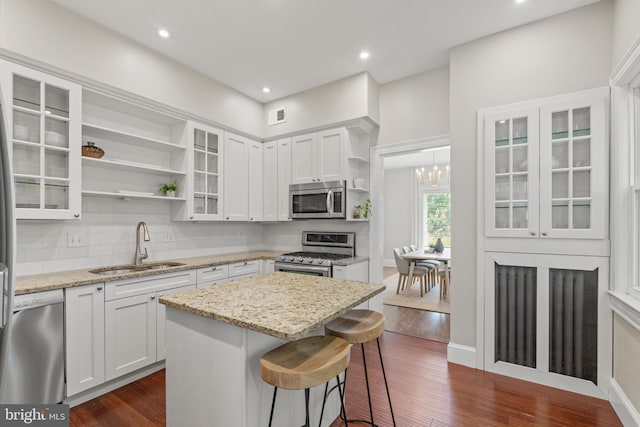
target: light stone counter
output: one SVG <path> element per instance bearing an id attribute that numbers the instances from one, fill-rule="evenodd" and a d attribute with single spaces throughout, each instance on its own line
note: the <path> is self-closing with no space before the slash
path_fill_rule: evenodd
<path id="1" fill-rule="evenodd" d="M 155 270 L 138 271 L 129 273 L 106 275 L 100 275 L 89 272 L 100 267 L 87 269 L 23 276 L 17 278 L 16 295 L 52 290 L 85 285 L 160 274 L 232 263 L 262 259 L 272 260 L 277 256 L 283 253 L 282 251 L 269 251 L 265 250 L 212 255 L 168 260 L 164 262 L 179 262 L 185 265 Z M 154 263 L 163 261 L 151 261 Z"/>
<path id="2" fill-rule="evenodd" d="M 276 272 L 242 280 L 179 293 L 161 297 L 160 302 L 168 306 L 290 341 L 302 337 L 383 291 L 386 287 L 381 284 L 375 284 L 280 272 Z"/>

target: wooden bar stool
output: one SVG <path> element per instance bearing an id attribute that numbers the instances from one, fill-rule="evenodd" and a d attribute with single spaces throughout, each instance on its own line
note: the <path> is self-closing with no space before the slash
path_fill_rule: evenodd
<path id="1" fill-rule="evenodd" d="M 328 335 L 342 338 L 350 344 L 361 344 L 362 353 L 366 384 L 371 421 L 351 420 L 353 422 L 363 422 L 375 426 L 373 414 L 371 397 L 364 344 L 375 339 L 377 343 L 377 347 L 389 404 L 393 425 L 396 425 L 385 371 L 379 341 L 379 336 L 383 333 L 384 327 L 384 314 L 370 310 L 355 309 L 348 312 L 341 317 L 325 325 L 325 334 Z M 344 418 L 346 422 L 346 414 Z"/>
<path id="2" fill-rule="evenodd" d="M 261 359 L 261 377 L 265 382 L 274 386 L 274 390 L 269 421 L 271 427 L 273 417 L 278 387 L 290 390 L 305 390 L 305 406 L 306 414 L 305 427 L 310 427 L 309 404 L 309 398 L 310 388 L 325 383 L 335 377 L 339 380 L 339 374 L 346 370 L 350 360 L 350 346 L 344 339 L 327 335 L 309 337 L 287 343 L 264 354 Z M 344 413 L 344 407 L 343 390 L 338 386 L 341 403 L 341 413 Z M 319 426 L 323 422 L 321 413 Z"/>

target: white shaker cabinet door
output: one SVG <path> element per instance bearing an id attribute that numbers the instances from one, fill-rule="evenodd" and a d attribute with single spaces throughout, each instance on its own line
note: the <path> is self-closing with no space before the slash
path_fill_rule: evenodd
<path id="1" fill-rule="evenodd" d="M 317 163 L 317 134 L 312 134 L 300 135 L 292 138 L 291 143 L 291 158 L 292 170 L 291 182 L 295 184 L 315 182 L 317 179 L 316 167 Z"/>
<path id="2" fill-rule="evenodd" d="M 107 381 L 115 378 L 156 362 L 156 292 L 105 302 L 105 320 L 106 376 Z"/>
<path id="3" fill-rule="evenodd" d="M 65 341 L 67 388 L 67 396 L 71 396 L 99 385 L 105 382 L 105 299 L 104 284 L 100 284 L 69 288 L 65 290 Z"/>
<path id="4" fill-rule="evenodd" d="M 278 207 L 279 203 L 278 194 L 278 178 L 279 174 L 278 165 L 278 146 L 276 141 L 263 143 L 263 221 L 278 221 Z"/>
<path id="5" fill-rule="evenodd" d="M 157 302 L 156 311 L 156 317 L 157 321 L 156 326 L 156 349 L 157 361 L 165 360 L 166 356 L 166 307 L 164 304 Z M 163 296 L 169 295 L 190 290 L 195 289 L 197 285 L 191 285 L 172 289 L 166 291 L 158 292 L 156 300 L 157 301 Z"/>
<path id="6" fill-rule="evenodd" d="M 224 219 L 230 221 L 248 221 L 248 160 L 247 162 L 249 140 L 244 137 L 225 132 L 224 159 Z"/>
<path id="7" fill-rule="evenodd" d="M 292 138 L 286 138 L 278 141 L 277 156 L 277 162 L 278 166 L 277 175 L 278 196 L 277 216 L 279 221 L 290 221 L 291 219 L 289 209 L 289 186 L 292 182 Z"/>
<path id="8" fill-rule="evenodd" d="M 317 161 L 316 172 L 318 180 L 323 181 L 331 181 L 344 179 L 345 171 L 345 160 L 344 149 L 346 134 L 344 128 L 340 128 L 319 132 L 317 136 Z"/>
<path id="9" fill-rule="evenodd" d="M 254 222 L 258 222 L 263 220 L 263 151 L 262 143 L 253 141 L 249 141 L 247 146 L 248 164 L 248 220 Z"/>

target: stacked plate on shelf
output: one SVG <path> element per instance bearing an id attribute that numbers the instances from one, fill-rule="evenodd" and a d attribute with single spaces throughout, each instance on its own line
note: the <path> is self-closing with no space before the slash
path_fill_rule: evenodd
<path id="1" fill-rule="evenodd" d="M 52 131 L 45 131 L 45 143 L 48 145 L 60 147 L 67 147 L 67 140 L 66 135 L 58 132 Z"/>

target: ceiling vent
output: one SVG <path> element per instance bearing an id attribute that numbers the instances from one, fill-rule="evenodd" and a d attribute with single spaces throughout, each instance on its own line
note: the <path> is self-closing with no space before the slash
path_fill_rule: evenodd
<path id="1" fill-rule="evenodd" d="M 286 110 L 283 106 L 282 108 L 273 109 L 268 112 L 268 126 L 272 126 L 278 124 L 286 122 Z"/>

